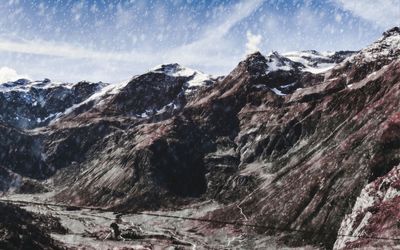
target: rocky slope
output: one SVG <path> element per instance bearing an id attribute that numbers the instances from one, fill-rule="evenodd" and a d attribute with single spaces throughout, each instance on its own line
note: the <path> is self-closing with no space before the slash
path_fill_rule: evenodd
<path id="1" fill-rule="evenodd" d="M 222 205 L 204 215 L 204 219 L 231 221 L 258 225 L 243 233 L 271 234 L 282 244 L 293 246 L 311 245 L 316 248 L 393 247 L 399 242 L 375 238 L 398 238 L 397 221 L 397 180 L 400 149 L 399 115 L 400 99 L 400 29 L 394 28 L 384 33 L 381 39 L 359 52 L 343 52 L 324 54 L 312 51 L 282 55 L 276 52 L 265 56 L 260 53 L 250 55 L 225 77 L 214 78 L 176 64 L 162 65 L 121 84 L 102 86 L 98 84 L 82 83 L 73 86 L 65 95 L 81 95 L 54 110 L 50 106 L 43 111 L 43 118 L 55 112 L 61 113 L 48 124 L 37 123 L 23 126 L 8 118 L 0 128 L 0 178 L 0 186 L 4 192 L 11 190 L 22 192 L 32 189 L 39 191 L 53 190 L 51 200 L 70 204 L 96 206 L 121 211 L 176 209 L 192 203 L 213 200 Z M 23 102 L 14 98 L 12 103 L 25 107 Z M 52 96 L 46 94 L 49 104 Z"/>
<path id="2" fill-rule="evenodd" d="M 53 250 L 63 249 L 63 247 L 56 241 L 51 238 L 49 234 L 50 231 L 64 232 L 65 230 L 58 221 L 53 218 L 43 216 L 33 215 L 15 206 L 10 205 L 0 204 L 0 210 L 2 215 L 0 219 L 0 248 L 3 249 L 15 250 L 20 249 L 27 249 L 38 250 L 42 249 Z"/>
<path id="3" fill-rule="evenodd" d="M 106 85 L 102 83 L 98 83 L 80 82 L 76 84 L 71 84 L 53 83 L 48 79 L 33 82 L 25 79 L 21 79 L 17 81 L 0 84 L 0 110 L 1 108 L 0 120 L 4 123 L 22 129 L 29 129 L 47 125 L 51 120 L 55 118 L 73 105 L 81 102 L 89 97 Z"/>

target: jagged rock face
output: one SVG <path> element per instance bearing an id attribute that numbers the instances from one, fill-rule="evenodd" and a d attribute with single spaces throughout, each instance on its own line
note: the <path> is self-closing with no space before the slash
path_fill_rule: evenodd
<path id="1" fill-rule="evenodd" d="M 294 62 L 287 58 L 275 52 L 272 53 L 266 57 L 265 57 L 258 52 L 250 55 L 242 62 L 238 66 L 230 75 L 239 76 L 237 75 L 247 74 L 250 79 L 252 85 L 262 84 L 268 87 L 278 87 L 278 86 L 290 84 L 297 80 L 301 71 L 305 67 L 300 63 Z"/>
<path id="2" fill-rule="evenodd" d="M 186 77 L 175 77 L 162 73 L 155 73 L 151 72 L 144 75 L 139 76 L 130 81 L 127 86 L 117 93 L 107 107 L 105 112 L 109 113 L 131 115 L 131 116 L 135 115 L 139 117 L 143 117 L 160 112 L 162 108 L 170 104 L 175 105 L 177 109 L 179 106 L 184 105 L 185 97 L 182 92 L 183 86 L 187 79 Z"/>
<path id="3" fill-rule="evenodd" d="M 366 77 L 370 74 L 377 71 L 386 65 L 399 58 L 400 54 L 400 32 L 398 26 L 383 33 L 383 37 L 371 45 L 345 60 L 340 67 L 338 67 L 332 71 L 331 77 L 337 77 L 343 74 L 346 74 L 348 83 L 354 82 L 358 82 Z"/>
<path id="4" fill-rule="evenodd" d="M 43 179 L 49 176 L 53 171 L 47 167 L 47 164 L 43 161 L 41 151 L 42 153 L 42 146 L 40 140 L 24 132 L 14 128 L 0 124 L 0 164 L 10 170 L 18 174 L 28 177 L 39 179 Z"/>
<path id="5" fill-rule="evenodd" d="M 280 81 L 272 76 L 271 61 L 286 76 L 291 77 L 295 80 L 303 76 L 300 65 L 278 58 L 277 53 L 267 58 L 257 53 L 250 56 L 244 61 L 229 75 L 213 86 L 200 91 L 183 109 L 181 116 L 154 123 L 146 123 L 123 128 L 123 132 L 110 128 L 111 124 L 102 124 L 102 132 L 95 126 L 82 126 L 74 131 L 70 129 L 58 129 L 49 140 L 46 162 L 58 170 L 74 162 L 74 168 L 86 170 L 72 176 L 68 171 L 57 176 L 57 183 L 74 183 L 57 196 L 59 200 L 83 204 L 115 206 L 125 209 L 130 208 L 155 208 L 162 205 L 176 204 L 175 197 L 186 198 L 203 196 L 215 198 L 223 202 L 236 200 L 254 190 L 259 182 L 258 178 L 239 175 L 240 154 L 236 152 L 234 139 L 238 132 L 240 120 L 237 115 L 247 102 L 257 98 L 259 102 L 266 98 L 272 102 L 283 102 L 270 88 Z M 136 115 L 153 105 L 163 106 L 181 93 L 184 83 L 188 79 L 173 78 L 163 73 L 152 72 L 136 77 L 131 81 L 104 106 L 113 111 L 105 114 L 109 116 L 121 116 L 132 115 L 134 120 Z M 158 104 L 142 96 L 153 91 L 162 103 Z M 123 98 L 134 95 L 135 106 Z M 69 148 L 78 150 L 68 154 L 64 153 Z M 266 86 L 263 90 L 256 86 L 262 83 Z M 157 89 L 166 87 L 161 92 Z M 88 123 L 94 123 L 89 118 Z M 117 103 L 121 106 L 119 110 Z"/>
<path id="6" fill-rule="evenodd" d="M 396 248 L 398 243 L 387 238 L 399 235 L 400 231 L 399 226 L 400 215 L 399 211 L 400 191 L 400 169 L 397 165 L 387 174 L 378 178 L 364 187 L 353 208 L 351 213 L 347 215 L 341 224 L 339 235 L 348 235 L 348 237 L 343 236 L 339 236 L 335 243 L 335 248 L 340 249 L 369 248 Z M 375 238 L 358 238 L 356 237 L 366 235 Z"/>
<path id="7" fill-rule="evenodd" d="M 275 105 L 253 107 L 249 106 L 241 110 L 240 115 L 241 126 L 239 135 L 236 139 L 241 156 L 241 173 L 260 178 L 264 181 L 252 195 L 240 201 L 243 211 L 252 222 L 282 228 L 296 228 L 317 233 L 308 236 L 319 242 L 324 242 L 324 246 L 331 246 L 336 238 L 337 230 L 344 215 L 349 212 L 362 187 L 367 183 L 385 174 L 399 162 L 397 140 L 393 143 L 385 141 L 380 134 L 390 133 L 384 131 L 386 122 L 399 111 L 400 62 L 389 65 L 381 76 L 351 88 L 337 89 L 335 93 L 312 98 L 306 101 L 289 103 L 280 107 Z M 238 220 L 242 218 L 235 205 L 214 216 L 220 218 L 225 214 L 229 218 L 236 212 Z M 392 134 L 396 130 L 390 129 Z"/>
<path id="8" fill-rule="evenodd" d="M 345 60 L 347 58 L 356 53 L 357 52 L 351 51 L 347 51 L 329 52 L 321 53 L 317 51 L 313 50 L 306 51 L 296 52 L 291 52 L 283 54 L 286 57 L 293 61 L 304 64 L 304 70 L 309 71 L 315 73 L 322 73 L 324 69 L 331 68 Z"/>
<path id="9" fill-rule="evenodd" d="M 382 232 L 382 226 L 393 224 L 388 217 L 380 216 L 386 213 L 396 215 L 397 193 L 392 190 L 387 201 L 375 187 L 387 182 L 394 182 L 398 172 L 393 170 L 400 162 L 400 138 L 398 117 L 400 104 L 400 64 L 398 50 L 399 29 L 388 30 L 382 39 L 358 53 L 344 52 L 330 55 L 329 61 L 344 61 L 338 66 L 324 73 L 310 71 L 310 66 L 275 53 L 266 56 L 256 53 L 250 55 L 225 77 L 215 80 L 175 64 L 163 65 L 120 86 L 113 87 L 88 102 L 84 100 L 70 115 L 62 116 L 49 126 L 33 131 L 22 131 L 5 126 L 0 128 L 2 157 L 0 164 L 18 174 L 38 179 L 51 176 L 49 182 L 53 181 L 57 200 L 74 204 L 112 207 L 119 210 L 158 209 L 164 207 L 174 207 L 196 201 L 214 199 L 226 205 L 222 208 L 209 214 L 206 218 L 244 222 L 274 228 L 288 228 L 306 232 L 290 234 L 276 230 L 266 231 L 271 234 L 278 232 L 282 241 L 293 246 L 302 246 L 309 243 L 326 248 L 338 247 L 369 246 L 369 241 L 354 241 L 337 239 L 338 232 L 345 231 L 356 235 L 360 232 L 370 232 L 378 235 L 387 232 L 396 233 L 395 228 Z M 368 215 L 367 208 L 358 209 L 357 200 L 362 190 L 377 198 L 367 207 L 374 207 L 376 214 Z M 11 155 L 7 152 L 24 144 L 23 149 Z M 360 220 L 368 216 L 371 220 L 366 220 L 360 228 Z M 13 143 L 11 138 L 20 138 Z M 29 162 L 36 163 L 29 168 Z"/>
<path id="10" fill-rule="evenodd" d="M 81 204 L 116 206 L 124 210 L 136 208 L 157 208 L 162 205 L 167 206 L 176 204 L 173 197 L 198 197 L 206 191 L 205 172 L 203 164 L 203 155 L 201 147 L 192 146 L 197 144 L 202 145 L 200 135 L 189 122 L 178 119 L 174 119 L 152 124 L 144 124 L 125 131 L 118 131 L 100 141 L 87 155 L 86 160 L 79 164 L 85 167 L 85 172 L 76 172 L 74 176 L 60 174 L 57 178 L 65 182 L 65 178 L 73 178 L 73 185 L 67 188 L 56 197 L 60 200 Z"/>
<path id="11" fill-rule="evenodd" d="M 58 115 L 73 105 L 79 103 L 101 89 L 105 85 L 101 83 L 80 82 L 76 84 L 56 84 L 47 79 L 43 81 L 32 82 L 28 80 L 21 79 L 15 82 L 5 83 L 0 85 L 0 107 L 1 111 L 0 118 L 2 122 L 21 129 L 28 129 L 46 125 Z"/>
<path id="12" fill-rule="evenodd" d="M 357 53 L 357 51 L 337 51 L 339 52 L 334 52 L 334 53 L 329 55 L 329 56 L 327 57 L 331 59 L 328 61 L 322 61 L 320 62 L 329 63 L 340 63 L 344 61 L 344 60 Z"/>
<path id="13" fill-rule="evenodd" d="M 118 92 L 106 106 L 104 113 L 107 115 L 112 114 L 134 116 L 140 118 L 147 118 L 151 116 L 160 115 L 166 117 L 165 113 L 169 114 L 173 114 L 182 109 L 190 98 L 192 92 L 214 83 L 213 79 L 197 71 L 182 67 L 177 64 L 170 64 L 157 67 L 146 74 L 135 77 L 119 92 Z"/>
<path id="14" fill-rule="evenodd" d="M 198 91 L 213 85 L 219 78 L 214 78 L 201 72 L 180 66 L 179 64 L 168 64 L 158 66 L 151 70 L 147 73 L 139 76 L 134 77 L 129 81 L 114 85 L 110 85 L 95 95 L 72 108 L 59 117 L 64 121 L 68 120 L 73 123 L 77 120 L 86 119 L 89 117 L 113 117 L 120 116 L 129 117 L 133 119 L 158 121 L 170 118 L 173 115 L 179 113 L 188 101 L 192 99 Z"/>

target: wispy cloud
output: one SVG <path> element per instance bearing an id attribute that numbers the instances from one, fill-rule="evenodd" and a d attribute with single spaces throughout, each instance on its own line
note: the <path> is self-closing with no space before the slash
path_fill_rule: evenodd
<path id="1" fill-rule="evenodd" d="M 9 52 L 24 53 L 38 55 L 49 56 L 62 57 L 70 59 L 80 59 L 103 60 L 124 61 L 128 61 L 128 62 L 136 60 L 139 58 L 144 62 L 149 62 L 150 60 L 148 54 L 136 52 L 117 53 L 113 52 L 105 52 L 97 51 L 82 47 L 75 46 L 65 43 L 61 43 L 45 41 L 41 40 L 21 41 L 14 41 L 0 38 L 0 50 Z"/>
<path id="2" fill-rule="evenodd" d="M 0 51 L 27 54 L 39 56 L 52 57 L 68 60 L 82 60 L 99 68 L 99 63 L 104 62 L 102 68 L 109 67 L 114 64 L 120 62 L 125 66 L 130 63 L 134 68 L 151 67 L 156 64 L 176 62 L 188 65 L 206 65 L 210 68 L 213 67 L 217 71 L 231 67 L 232 59 L 232 52 L 235 46 L 232 42 L 225 38 L 232 28 L 259 8 L 264 0 L 243 0 L 230 7 L 230 11 L 222 14 L 219 22 L 215 22 L 208 24 L 192 43 L 180 45 L 172 48 L 162 48 L 158 51 L 152 50 L 143 50 L 135 49 L 128 51 L 104 51 L 96 50 L 63 42 L 48 41 L 40 40 L 24 40 L 20 38 L 15 40 L 7 38 L 0 37 Z"/>
<path id="3" fill-rule="evenodd" d="M 342 8 L 351 12 L 355 15 L 363 18 L 373 23 L 378 25 L 382 28 L 388 28 L 396 25 L 400 25 L 400 0 L 345 0 L 333 0 Z"/>
<path id="4" fill-rule="evenodd" d="M 210 25 L 210 26 L 205 33 L 203 40 L 213 39 L 217 39 L 222 37 L 226 35 L 234 26 L 244 19 L 250 15 L 261 6 L 264 0 L 243 0 L 234 6 L 231 14 L 225 17 L 225 21 L 220 24 L 215 25 Z"/>
<path id="5" fill-rule="evenodd" d="M 129 77 L 133 74 L 142 73 L 156 64 L 177 62 L 213 74 L 226 74 L 242 59 L 244 54 L 257 50 L 266 51 L 276 50 L 282 52 L 292 50 L 314 49 L 321 50 L 358 49 L 368 44 L 378 37 L 382 31 L 400 20 L 399 0 L 309 0 L 305 1 L 293 0 L 282 1 L 252 0 L 210 1 L 149 1 L 145 0 L 125 1 L 93 1 L 93 5 L 86 1 L 26 1 L 8 0 L 0 3 L 0 54 L 3 64 L 36 78 L 48 77 L 53 79 L 72 81 L 79 79 L 111 81 Z"/>
<path id="6" fill-rule="evenodd" d="M 246 50 L 246 54 L 249 54 L 260 50 L 259 46 L 260 46 L 262 39 L 262 37 L 259 33 L 258 35 L 254 34 L 250 31 L 247 31 L 246 35 L 247 37 Z"/>
<path id="7" fill-rule="evenodd" d="M 17 71 L 13 69 L 8 67 L 1 67 L 0 70 L 0 83 L 6 83 L 4 82 L 14 81 L 22 78 L 29 79 L 29 77 L 25 75 L 21 75 L 16 72 Z"/>
<path id="8" fill-rule="evenodd" d="M 235 44 L 231 43 L 231 41 L 226 40 L 225 37 L 233 27 L 237 25 L 246 18 L 248 17 L 261 6 L 264 0 L 244 0 L 234 5 L 230 14 L 224 16 L 222 23 L 213 23 L 208 26 L 202 35 L 200 35 L 198 39 L 191 43 L 186 45 L 180 46 L 170 51 L 166 55 L 167 59 L 179 60 L 185 63 L 198 65 L 201 64 L 209 63 L 209 65 L 217 65 L 221 67 L 231 67 L 232 55 L 232 51 L 234 51 Z"/>

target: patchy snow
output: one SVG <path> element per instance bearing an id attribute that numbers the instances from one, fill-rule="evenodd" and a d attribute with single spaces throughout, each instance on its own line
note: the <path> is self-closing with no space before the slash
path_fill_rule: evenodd
<path id="1" fill-rule="evenodd" d="M 288 71 L 293 70 L 295 69 L 294 62 L 283 56 L 278 53 L 279 52 L 274 51 L 267 55 L 266 58 L 268 60 L 267 64 L 268 66 L 267 73 L 270 72 L 279 71 L 277 70 L 284 71 Z"/>
<path id="2" fill-rule="evenodd" d="M 82 102 L 74 105 L 64 111 L 64 112 L 50 115 L 53 117 L 55 117 L 55 119 L 51 121 L 50 125 L 60 119 L 59 118 L 69 114 L 80 107 L 91 102 L 95 102 L 95 105 L 99 105 L 103 102 L 105 97 L 107 96 L 114 95 L 120 92 L 122 88 L 124 88 L 131 80 L 135 78 L 134 76 L 132 79 L 121 82 L 108 85 L 96 92 L 88 98 Z"/>
<path id="3" fill-rule="evenodd" d="M 20 95 L 26 103 L 31 105 L 34 107 L 40 105 L 42 108 L 46 103 L 45 96 L 46 92 L 42 92 L 44 93 L 39 95 L 33 95 L 37 92 L 29 92 L 33 89 L 38 90 L 54 89 L 58 88 L 71 89 L 75 86 L 81 82 L 76 83 L 72 83 L 52 82 L 48 79 L 44 79 L 43 81 L 32 81 L 25 79 L 20 79 L 16 81 L 0 84 L 0 92 L 2 92 L 6 98 L 11 98 L 12 93 L 19 93 Z M 48 117 L 41 120 L 46 120 L 55 116 L 50 114 Z"/>
<path id="4" fill-rule="evenodd" d="M 335 55 L 336 52 L 334 51 L 321 51 L 323 52 L 319 52 L 322 56 L 327 57 L 329 57 Z"/>
<path id="5" fill-rule="evenodd" d="M 172 110 L 170 109 L 174 110 L 178 109 L 178 105 L 173 102 L 171 102 L 160 109 L 156 111 L 156 114 L 160 114 L 164 113 L 168 110 Z"/>
<path id="6" fill-rule="evenodd" d="M 331 64 L 325 63 L 327 64 L 320 64 L 320 66 L 319 68 L 307 67 L 303 70 L 314 74 L 320 74 L 328 71 L 332 69 L 337 65 L 333 63 Z"/>
<path id="7" fill-rule="evenodd" d="M 358 53 L 348 58 L 346 61 L 353 62 L 361 61 L 366 62 L 370 62 L 378 60 L 380 58 L 384 58 L 389 61 L 394 60 L 400 56 L 400 32 L 391 32 L 391 33 L 383 36 L 380 39 Z"/>
<path id="8" fill-rule="evenodd" d="M 331 69 L 337 65 L 336 63 L 328 63 L 333 60 L 329 57 L 335 54 L 335 52 L 320 52 L 322 53 L 315 51 L 296 51 L 294 52 L 289 52 L 282 54 L 286 57 L 295 62 L 297 62 L 302 64 L 306 67 L 302 70 L 315 74 L 318 74 L 323 73 Z"/>
<path id="9" fill-rule="evenodd" d="M 400 195 L 400 190 L 391 187 L 391 183 L 399 182 L 400 178 L 400 166 L 398 166 L 393 169 L 385 176 L 376 180 L 376 181 L 370 183 L 364 187 L 356 201 L 351 213 L 345 216 L 338 232 L 338 237 L 334 245 L 334 249 L 341 249 L 345 247 L 347 243 L 358 239 L 357 236 L 361 236 L 365 233 L 364 229 L 372 215 L 370 211 L 371 208 L 385 201 L 391 200 Z M 357 226 L 356 224 L 358 216 L 362 216 L 362 219 Z"/>
<path id="10" fill-rule="evenodd" d="M 388 187 L 390 188 L 387 190 L 383 199 L 383 201 L 391 200 L 396 197 L 400 196 L 400 190 L 396 189 L 392 187 Z"/>
<path id="11" fill-rule="evenodd" d="M 295 86 L 297 82 L 294 82 L 289 84 L 283 85 L 281 85 L 280 88 L 287 88 Z"/>
<path id="12" fill-rule="evenodd" d="M 384 75 L 388 68 L 388 65 L 384 65 L 381 69 L 370 74 L 359 82 L 352 82 L 349 84 L 347 84 L 347 87 L 353 89 L 357 89 L 361 88 L 367 84 L 376 80 Z M 332 78 L 331 80 L 333 80 Z"/>
<path id="13" fill-rule="evenodd" d="M 270 88 L 268 87 L 264 84 L 258 84 L 254 86 L 257 89 L 263 89 L 261 90 L 269 89 L 277 95 L 282 96 L 288 95 L 284 93 L 280 90 L 281 89 L 286 90 L 291 87 L 296 86 L 294 85 L 298 82 L 294 82 L 294 83 L 279 86 L 279 89 L 277 88 Z"/>
<path id="14" fill-rule="evenodd" d="M 287 94 L 285 94 L 278 89 L 276 88 L 271 88 L 272 91 L 276 94 L 280 96 L 284 96 Z"/>
<path id="15" fill-rule="evenodd" d="M 285 64 L 276 59 L 271 59 L 271 60 L 268 64 L 268 71 L 276 71 L 280 70 L 285 71 L 289 71 L 293 69 L 290 65 Z"/>
<path id="16" fill-rule="evenodd" d="M 14 91 L 19 92 L 28 92 L 31 88 L 42 89 L 48 89 L 52 88 L 61 87 L 70 89 L 74 87 L 76 83 L 51 82 L 50 80 L 46 79 L 42 81 L 33 81 L 26 79 L 19 79 L 19 80 L 12 82 L 8 82 L 0 84 L 0 92 L 10 92 Z"/>
<path id="17" fill-rule="evenodd" d="M 149 72 L 159 73 L 163 73 L 170 76 L 175 77 L 185 77 L 190 79 L 185 83 L 186 93 L 190 93 L 191 92 L 198 87 L 205 86 L 212 82 L 213 77 L 200 71 L 191 69 L 191 68 L 180 66 L 182 65 L 176 64 L 163 64 L 155 67 L 151 69 L 150 70 Z"/>
<path id="18" fill-rule="evenodd" d="M 177 110 L 182 107 L 174 101 L 173 101 L 158 109 L 148 109 L 143 112 L 144 113 L 138 114 L 136 116 L 137 118 L 141 118 L 145 119 L 150 117 L 154 115 L 159 115 L 164 113 L 168 111 L 172 111 Z"/>

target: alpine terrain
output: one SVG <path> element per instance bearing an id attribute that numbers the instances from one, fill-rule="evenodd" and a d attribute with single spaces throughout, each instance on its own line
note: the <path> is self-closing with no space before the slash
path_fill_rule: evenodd
<path id="1" fill-rule="evenodd" d="M 320 52 L 310 51 L 262 54 L 258 52 L 249 55 L 226 76 L 215 77 L 177 64 L 161 65 L 119 84 L 98 82 L 59 83 L 46 79 L 42 81 L 21 80 L 0 84 L 0 249 L 250 249 L 301 248 L 314 249 L 399 248 L 400 228 L 400 28 L 396 27 L 385 32 L 379 40 L 359 51 Z"/>

